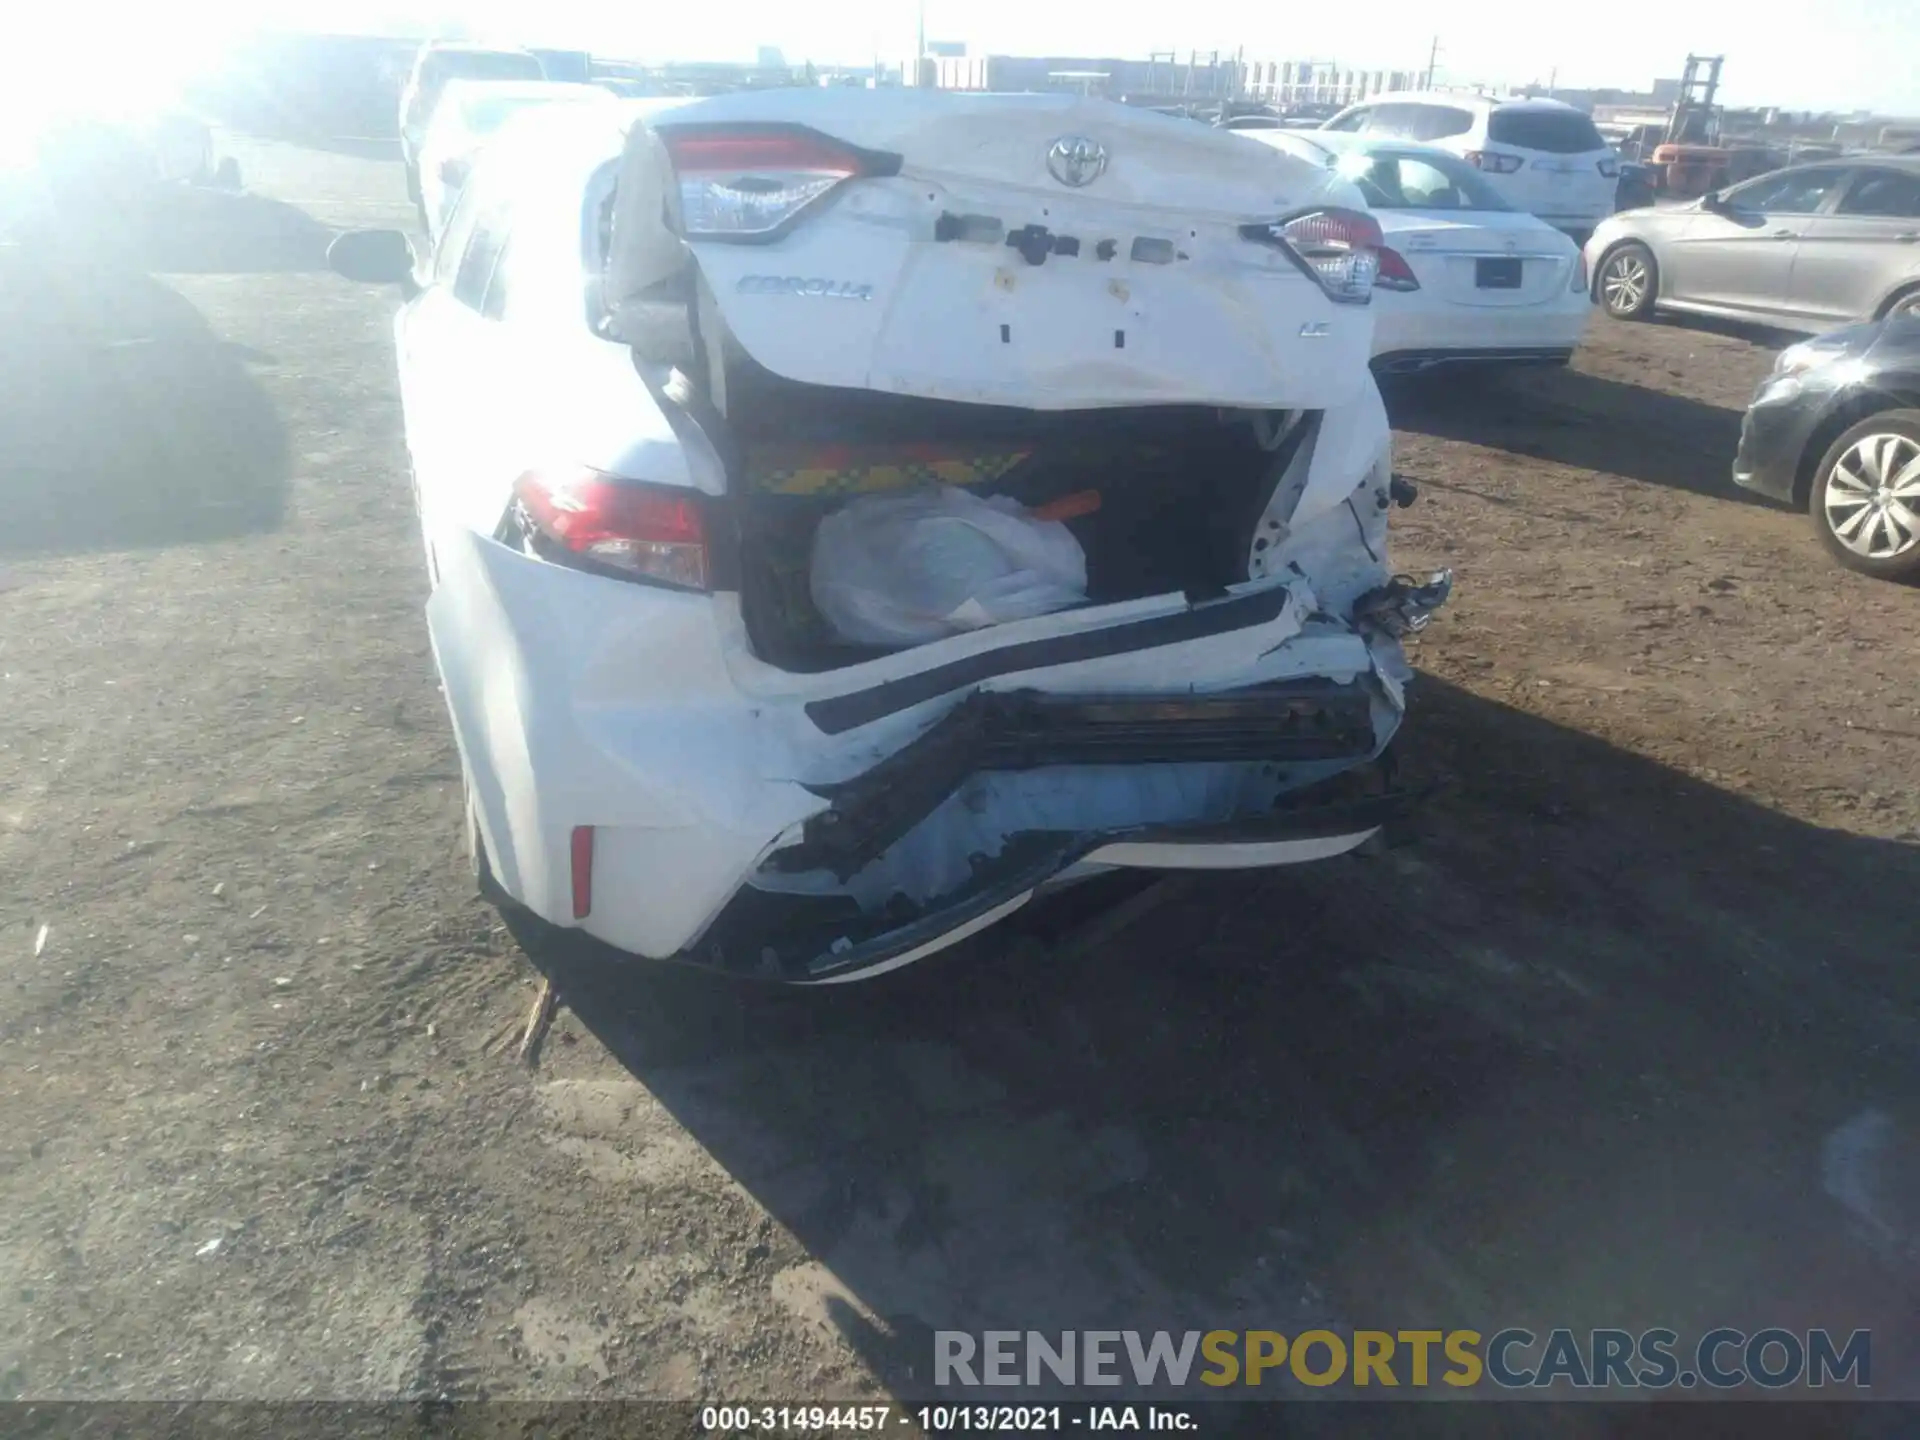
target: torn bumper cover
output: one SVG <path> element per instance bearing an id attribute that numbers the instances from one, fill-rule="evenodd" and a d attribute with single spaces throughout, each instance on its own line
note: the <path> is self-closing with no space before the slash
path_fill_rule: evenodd
<path id="1" fill-rule="evenodd" d="M 1395 784 L 1391 749 L 1362 765 L 1287 796 L 1284 803 L 1265 815 L 1208 823 L 1151 825 L 1124 832 L 1096 834 L 1032 831 L 1010 836 L 998 857 L 981 857 L 965 890 L 922 909 L 907 907 L 888 915 L 861 915 L 851 903 L 743 890 L 699 943 L 673 959 L 743 976 L 800 983 L 832 982 L 880 972 L 971 933 L 1019 908 L 1050 882 L 1116 841 L 1173 848 L 1287 844 L 1363 835 L 1394 827 L 1412 815 L 1433 787 L 1407 788 Z"/>
<path id="2" fill-rule="evenodd" d="M 841 783 L 808 787 L 831 805 L 806 823 L 801 841 L 775 854 L 769 864 L 783 871 L 825 869 L 844 881 L 909 832 L 971 775 L 981 771 L 1013 771 L 1072 764 L 1147 764 L 1192 761 L 1362 761 L 1375 749 L 1370 693 L 1364 686 L 1314 677 L 1219 693 L 1173 697 L 1088 698 L 1031 692 L 976 692 L 917 739 L 863 774 Z"/>

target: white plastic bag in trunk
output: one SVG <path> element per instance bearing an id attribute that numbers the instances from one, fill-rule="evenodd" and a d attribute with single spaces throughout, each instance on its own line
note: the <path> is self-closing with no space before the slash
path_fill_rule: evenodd
<path id="1" fill-rule="evenodd" d="M 810 574 L 810 592 L 823 617 L 844 639 L 857 644 L 912 646 L 994 624 L 1032 618 L 1086 602 L 1086 560 L 1082 546 L 1062 522 L 1038 519 L 1009 496 L 979 497 L 950 486 L 932 490 L 859 499 L 825 518 L 816 531 Z"/>

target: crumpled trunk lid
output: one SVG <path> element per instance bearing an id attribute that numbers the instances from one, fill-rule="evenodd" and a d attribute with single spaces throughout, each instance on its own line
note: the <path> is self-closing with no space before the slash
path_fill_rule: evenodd
<path id="1" fill-rule="evenodd" d="M 690 254 L 699 275 L 702 338 L 733 346 L 773 374 L 802 383 L 1049 410 L 1198 403 L 1252 409 L 1322 409 L 1354 397 L 1363 381 L 1372 328 L 1368 305 L 1335 303 L 1285 249 L 1242 232 L 1324 204 L 1358 205 L 1338 176 L 1232 133 L 1107 102 L 1069 97 L 779 91 L 714 97 L 646 115 L 632 127 L 623 160 L 608 295 L 660 283 Z M 770 236 L 672 239 L 681 192 L 672 172 L 677 137 L 728 131 L 791 128 L 850 147 L 876 161 Z"/>

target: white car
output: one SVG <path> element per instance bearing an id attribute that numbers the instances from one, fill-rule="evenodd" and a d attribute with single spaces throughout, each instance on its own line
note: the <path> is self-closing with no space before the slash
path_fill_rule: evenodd
<path id="1" fill-rule="evenodd" d="M 536 106 L 558 103 L 618 104 L 617 99 L 601 87 L 583 83 L 536 81 L 492 81 L 455 79 L 446 84 L 424 132 L 418 154 L 422 220 L 430 242 L 438 235 L 481 146 L 515 114 Z"/>
<path id="2" fill-rule="evenodd" d="M 1398 638 L 1446 598 L 1450 576 L 1397 580 L 1385 559 L 1388 510 L 1412 497 L 1390 474 L 1390 429 L 1368 365 L 1379 229 L 1337 174 L 1211 128 L 1077 96 L 787 89 L 619 107 L 558 106 L 525 114 L 483 151 L 425 275 L 398 231 L 340 236 L 329 254 L 339 274 L 404 286 L 395 328 L 405 421 L 432 587 L 426 618 L 468 786 L 469 836 L 488 893 L 632 954 L 799 983 L 850 980 L 898 967 L 985 928 L 1050 887 L 1108 868 L 1244 868 L 1292 864 L 1352 851 L 1411 802 L 1389 777 L 1409 672 Z M 1019 511 L 1097 490 L 1098 508 L 1066 523 L 1086 556 L 1082 603 L 1030 616 L 897 647 L 851 644 L 823 623 L 808 580 L 815 529 L 866 499 L 932 480 Z M 914 583 L 945 581 L 940 555 L 905 549 L 886 563 Z"/>
<path id="3" fill-rule="evenodd" d="M 409 198 L 419 205 L 422 200 L 419 185 L 419 154 L 428 126 L 446 85 L 455 79 L 541 81 L 547 78 L 539 58 L 525 50 L 434 40 L 424 43 L 416 53 L 400 95 L 397 126 L 403 165 L 409 189 Z"/>
<path id="4" fill-rule="evenodd" d="M 1442 92 L 1407 92 L 1381 94 L 1344 110 L 1325 123 L 1324 130 L 1429 144 L 1459 155 L 1480 170 L 1509 205 L 1542 218 L 1583 243 L 1594 227 L 1614 210 L 1620 161 L 1588 114 L 1562 102 L 1545 99 L 1508 99 Z"/>
<path id="5" fill-rule="evenodd" d="M 1566 363 L 1585 333 L 1593 308 L 1580 249 L 1569 236 L 1535 216 L 1509 208 L 1479 170 L 1438 148 L 1367 136 L 1313 131 L 1255 131 L 1249 138 L 1333 169 L 1356 184 L 1382 228 L 1385 244 L 1375 285 L 1374 370 L 1381 375 L 1469 363 Z"/>

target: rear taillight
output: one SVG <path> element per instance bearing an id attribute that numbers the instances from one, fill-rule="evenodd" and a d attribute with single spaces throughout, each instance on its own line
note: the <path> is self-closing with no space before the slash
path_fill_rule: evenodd
<path id="1" fill-rule="evenodd" d="M 576 920 L 586 918 L 592 911 L 592 878 L 595 834 L 593 826 L 576 826 L 570 832 L 570 867 L 572 914 Z"/>
<path id="2" fill-rule="evenodd" d="M 1580 251 L 1576 253 L 1570 292 L 1575 293 L 1588 293 L 1589 287 L 1588 271 L 1584 251 Z"/>
<path id="3" fill-rule="evenodd" d="M 1620 173 L 1620 167 L 1618 159 L 1614 157 L 1603 157 L 1596 162 L 1597 168 L 1602 177 L 1609 179 L 1617 179 Z"/>
<path id="4" fill-rule="evenodd" d="M 1418 290 L 1420 286 L 1419 282 L 1407 260 L 1396 250 L 1383 246 L 1379 252 L 1379 266 L 1375 284 L 1378 288 L 1403 292 Z"/>
<path id="5" fill-rule="evenodd" d="M 712 129 L 662 129 L 660 135 L 678 177 L 684 234 L 689 238 L 747 240 L 770 238 L 844 182 L 872 172 L 871 158 L 818 133 L 787 127 L 729 127 Z"/>
<path id="6" fill-rule="evenodd" d="M 1468 162 L 1484 172 L 1496 174 L 1511 174 L 1519 171 L 1524 163 L 1521 157 L 1493 152 L 1469 151 L 1463 156 Z"/>
<path id="7" fill-rule="evenodd" d="M 558 474 L 530 470 L 516 481 L 515 495 L 541 553 L 553 560 L 584 562 L 584 567 L 687 590 L 706 590 L 710 573 L 707 527 L 700 497 L 687 490 L 633 482 L 588 469 Z"/>
<path id="8" fill-rule="evenodd" d="M 1270 225 L 1243 225 L 1241 236 L 1282 248 L 1316 279 L 1329 298 L 1342 303 L 1367 304 L 1379 272 L 1383 237 L 1378 222 L 1368 213 L 1338 208 L 1311 211 Z"/>

